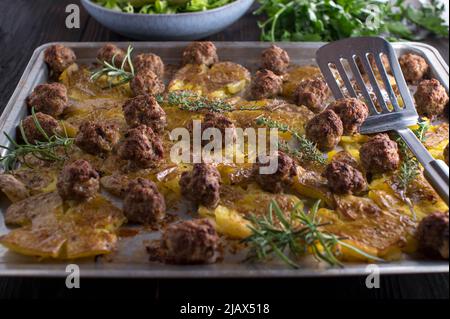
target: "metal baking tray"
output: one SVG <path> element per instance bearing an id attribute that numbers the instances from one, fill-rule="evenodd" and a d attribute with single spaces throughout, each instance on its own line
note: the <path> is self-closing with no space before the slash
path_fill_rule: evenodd
<path id="1" fill-rule="evenodd" d="M 80 266 L 80 274 L 84 277 L 151 278 L 218 278 L 237 277 L 241 278 L 286 277 L 317 277 L 363 275 L 370 271 L 367 264 L 350 264 L 343 268 L 329 268 L 312 264 L 300 269 L 291 269 L 284 265 L 273 263 L 250 264 L 240 263 L 238 258 L 230 258 L 219 264 L 203 266 L 176 266 L 149 263 L 143 243 L 148 237 L 139 235 L 130 242 L 125 239 L 119 242 L 119 253 L 110 261 L 106 258 L 101 260 L 95 259 L 58 262 L 22 256 L 9 252 L 0 246 L 0 276 L 62 277 L 67 275 L 66 268 L 68 264 L 75 263 Z M 43 52 L 50 44 L 46 44 L 36 49 L 0 119 L 0 130 L 15 136 L 16 126 L 26 114 L 25 100 L 35 86 L 47 81 L 47 68 L 43 60 Z M 218 42 L 217 45 L 221 60 L 227 60 L 239 63 L 254 71 L 258 66 L 262 49 L 267 47 L 268 43 L 252 42 Z M 427 59 L 432 68 L 433 76 L 440 80 L 448 92 L 449 84 L 449 68 L 436 49 L 422 43 L 395 43 L 394 47 L 399 55 L 405 52 L 415 52 Z M 381 274 L 433 273 L 449 272 L 449 264 L 445 261 L 406 261 L 387 263 L 378 265 Z M 136 43 L 115 43 L 124 48 L 129 44 L 133 45 L 136 51 L 151 51 L 161 56 L 167 64 L 179 64 L 182 50 L 188 44 L 184 42 L 136 42 Z M 294 64 L 308 65 L 315 64 L 315 51 L 325 43 L 280 43 L 277 45 L 287 49 Z M 62 43 L 74 50 L 80 63 L 94 62 L 97 50 L 104 44 L 100 43 Z M 0 197 L 0 235 L 8 232 L 1 213 L 7 206 L 6 200 Z M 1 133 L 0 144 L 7 145 L 5 137 Z"/>

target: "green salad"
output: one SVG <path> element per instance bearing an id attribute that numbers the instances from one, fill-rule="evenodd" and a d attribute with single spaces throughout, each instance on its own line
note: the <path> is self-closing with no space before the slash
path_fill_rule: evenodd
<path id="1" fill-rule="evenodd" d="M 92 1 L 105 7 L 106 8 L 123 12 L 128 13 L 155 14 L 171 14 L 185 12 L 193 12 L 209 10 L 220 7 L 235 1 L 236 0 L 92 0 Z"/>

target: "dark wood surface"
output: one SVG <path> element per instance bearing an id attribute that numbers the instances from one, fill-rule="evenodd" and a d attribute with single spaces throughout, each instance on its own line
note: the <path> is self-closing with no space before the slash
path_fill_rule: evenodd
<path id="1" fill-rule="evenodd" d="M 341 278 L 290 280 L 176 280 L 82 280 L 82 288 L 78 290 L 66 290 L 63 279 L 17 278 L 0 278 L 0 298 L 20 298 L 87 297 L 91 298 L 104 297 L 146 297 L 154 300 L 181 299 L 203 299 L 212 300 L 216 297 L 230 301 L 263 298 L 292 299 L 313 298 L 336 299 L 353 298 L 449 298 L 449 281 L 448 274 L 388 276 L 382 278 L 380 289 L 370 290 L 365 287 L 364 278 Z M 70 3 L 80 3 L 76 0 L 0 0 L 0 108 L 3 109 L 10 97 L 34 49 L 44 43 L 56 41 L 124 41 L 129 40 L 102 27 L 83 10 L 81 12 L 81 29 L 65 29 L 65 6 Z M 211 40 L 224 41 L 258 41 L 259 33 L 256 23 L 257 19 L 249 12 L 243 19 L 219 34 L 210 37 Z M 427 42 L 437 47 L 448 63 L 449 40 L 427 39 Z"/>

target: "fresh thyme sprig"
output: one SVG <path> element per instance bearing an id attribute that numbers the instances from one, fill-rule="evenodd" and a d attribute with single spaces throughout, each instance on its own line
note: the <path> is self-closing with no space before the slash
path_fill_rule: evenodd
<path id="1" fill-rule="evenodd" d="M 11 136 L 4 132 L 4 134 L 12 146 L 0 145 L 0 147 L 8 151 L 5 155 L 0 157 L 0 161 L 5 171 L 9 171 L 15 169 L 20 162 L 30 167 L 26 160 L 26 155 L 31 155 L 40 160 L 50 162 L 55 162 L 64 161 L 67 157 L 68 149 L 73 145 L 74 139 L 67 136 L 67 133 L 64 126 L 64 136 L 55 135 L 49 136 L 42 127 L 37 118 L 33 107 L 32 112 L 32 116 L 36 127 L 45 140 L 43 141 L 38 141 L 34 144 L 30 143 L 27 138 L 21 122 L 19 127 L 24 144 L 20 144 L 14 140 Z M 63 154 L 60 150 L 64 150 Z"/>
<path id="2" fill-rule="evenodd" d="M 274 255 L 293 268 L 299 268 L 298 264 L 289 257 L 299 257 L 304 256 L 310 253 L 318 260 L 323 261 L 332 266 L 343 266 L 338 257 L 341 252 L 339 248 L 344 247 L 353 251 L 370 260 L 383 262 L 383 260 L 375 256 L 370 255 L 351 245 L 342 241 L 343 239 L 321 229 L 328 224 L 321 224 L 317 217 L 320 201 L 317 201 L 308 214 L 300 207 L 301 202 L 298 203 L 290 213 L 290 216 L 286 217 L 276 201 L 272 201 L 269 206 L 267 215 L 260 217 L 253 216 L 248 217 L 253 226 L 249 226 L 253 234 L 243 241 L 249 246 L 249 252 L 247 260 L 254 260 L 259 261 L 264 260 Z M 274 218 L 278 219 L 278 225 Z"/>
<path id="3" fill-rule="evenodd" d="M 194 92 L 188 91 L 174 91 L 167 94 L 166 98 L 161 95 L 157 96 L 158 103 L 166 103 L 170 106 L 176 106 L 183 110 L 195 112 L 205 110 L 212 112 L 228 112 L 233 110 L 233 106 L 229 103 L 221 99 L 210 99 L 206 97 L 200 95 Z"/>
<path id="4" fill-rule="evenodd" d="M 133 50 L 134 50 L 132 46 L 128 46 L 126 54 L 119 69 L 115 64 L 115 61 L 117 57 L 116 53 L 112 58 L 111 64 L 107 61 L 100 61 L 103 67 L 93 72 L 90 78 L 92 81 L 96 81 L 106 75 L 108 82 L 108 86 L 101 89 L 113 88 L 127 83 L 131 81 L 135 77 L 135 72 L 131 57 Z M 126 68 L 127 64 L 129 68 L 129 72 Z"/>
<path id="5" fill-rule="evenodd" d="M 279 145 L 282 150 L 297 158 L 301 161 L 317 162 L 322 165 L 326 163 L 326 160 L 321 152 L 317 148 L 315 144 L 304 136 L 293 130 L 287 125 L 262 116 L 257 118 L 256 124 L 264 126 L 271 128 L 276 128 L 282 132 L 288 132 L 292 134 L 296 139 L 298 143 L 298 149 L 293 149 L 289 147 L 285 144 L 280 143 Z"/>

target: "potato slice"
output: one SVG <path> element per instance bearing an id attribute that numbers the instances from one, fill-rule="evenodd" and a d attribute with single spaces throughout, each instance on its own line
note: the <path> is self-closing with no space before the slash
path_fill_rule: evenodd
<path id="1" fill-rule="evenodd" d="M 30 194 L 24 183 L 20 181 L 12 175 L 8 174 L 0 174 L 0 189 L 8 198 L 12 203 L 17 202 L 22 200 L 30 196 Z"/>
<path id="2" fill-rule="evenodd" d="M 10 224 L 26 225 L 0 237 L 0 243 L 11 250 L 24 255 L 37 256 L 42 258 L 71 259 L 93 256 L 110 253 L 116 245 L 117 239 L 115 231 L 124 223 L 125 219 L 121 211 L 100 195 L 87 202 L 77 203 L 63 203 L 56 193 L 49 193 L 35 196 L 18 203 L 12 205 L 6 214 L 6 222 Z"/>

